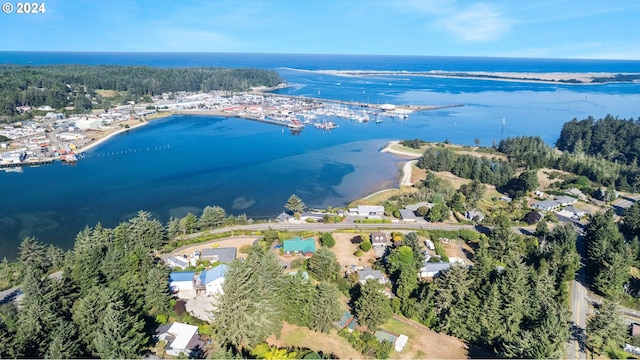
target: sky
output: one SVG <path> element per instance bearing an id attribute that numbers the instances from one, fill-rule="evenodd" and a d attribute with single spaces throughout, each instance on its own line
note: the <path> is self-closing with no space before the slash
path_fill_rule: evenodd
<path id="1" fill-rule="evenodd" d="M 437 0 L 116 0 L 43 0 L 45 13 L 17 14 L 17 2 L 8 1 L 13 10 L 0 13 L 1 51 L 110 51 L 133 52 L 217 52 L 397 55 L 613 59 L 640 60 L 640 0 L 497 0 L 489 1 Z"/>

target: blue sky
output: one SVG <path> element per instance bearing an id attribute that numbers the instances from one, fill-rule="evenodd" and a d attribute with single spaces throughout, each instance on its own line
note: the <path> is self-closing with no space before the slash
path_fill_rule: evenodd
<path id="1" fill-rule="evenodd" d="M 1 51 L 66 51 L 237 52 L 281 53 L 421 55 L 620 59 L 640 60 L 640 0 L 566 0 L 562 1 L 542 0 L 531 1 L 517 0 L 479 1 L 445 0 L 224 0 L 202 1 L 186 0 L 44 0 L 46 12 L 41 14 L 0 13 Z"/>

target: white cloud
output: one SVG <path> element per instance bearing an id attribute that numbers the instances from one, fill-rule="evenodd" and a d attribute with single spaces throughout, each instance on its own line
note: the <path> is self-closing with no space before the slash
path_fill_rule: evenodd
<path id="1" fill-rule="evenodd" d="M 512 22 L 502 16 L 499 12 L 495 11 L 488 5 L 481 3 L 476 3 L 465 9 L 445 18 L 441 18 L 439 22 L 445 29 L 459 38 L 467 42 L 490 41 L 499 38 L 510 29 Z"/>

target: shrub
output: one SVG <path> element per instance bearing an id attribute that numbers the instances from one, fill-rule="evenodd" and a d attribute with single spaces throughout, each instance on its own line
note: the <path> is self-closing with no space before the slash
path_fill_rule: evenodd
<path id="1" fill-rule="evenodd" d="M 247 254 L 250 250 L 252 247 L 252 245 L 246 244 L 244 245 L 243 245 L 239 248 L 239 252 L 245 254 Z"/>
<path id="2" fill-rule="evenodd" d="M 371 242 L 367 241 L 363 241 L 359 246 L 362 251 L 367 252 L 370 250 L 371 250 L 372 246 Z"/>
<path id="3" fill-rule="evenodd" d="M 331 233 L 327 232 L 326 232 L 324 233 L 323 233 L 320 239 L 322 246 L 325 246 L 330 248 L 334 246 L 335 246 L 335 240 Z"/>

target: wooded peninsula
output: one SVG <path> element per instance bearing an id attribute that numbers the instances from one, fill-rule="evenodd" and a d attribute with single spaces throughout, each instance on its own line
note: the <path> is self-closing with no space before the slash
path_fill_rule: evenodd
<path id="1" fill-rule="evenodd" d="M 97 66 L 77 65 L 57 65 L 35 66 L 0 65 L 0 117 L 6 122 L 29 119 L 34 113 L 21 111 L 20 106 L 38 107 L 48 106 L 54 109 L 64 109 L 70 113 L 85 113 L 95 109 L 109 109 L 114 105 L 129 102 L 151 102 L 151 97 L 165 93 L 183 91 L 194 91 L 205 92 L 214 90 L 235 91 L 246 91 L 255 86 L 271 87 L 285 82 L 276 71 L 245 68 L 213 68 L 209 67 L 161 68 L 142 66 L 128 66 L 106 65 Z"/>

